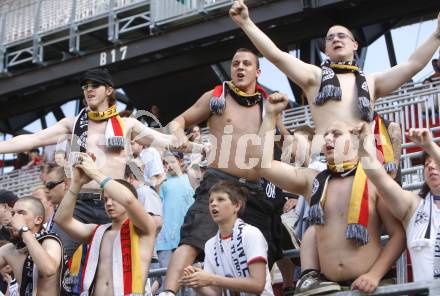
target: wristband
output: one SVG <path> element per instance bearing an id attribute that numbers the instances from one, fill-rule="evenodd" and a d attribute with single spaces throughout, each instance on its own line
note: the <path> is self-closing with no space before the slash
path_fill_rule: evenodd
<path id="1" fill-rule="evenodd" d="M 109 176 L 107 176 L 107 177 L 103 179 L 100 183 L 100 188 L 103 189 L 104 189 L 105 185 L 111 180 L 113 179 Z"/>

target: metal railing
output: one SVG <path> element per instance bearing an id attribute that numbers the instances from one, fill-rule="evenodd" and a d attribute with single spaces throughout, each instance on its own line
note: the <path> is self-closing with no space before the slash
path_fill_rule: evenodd
<path id="1" fill-rule="evenodd" d="M 36 166 L 28 169 L 24 169 L 16 170 L 6 174 L 0 175 L 0 189 L 8 190 L 14 192 L 17 196 L 22 197 L 20 196 L 30 195 L 34 188 L 42 183 L 40 176 L 40 167 Z"/>
<path id="2" fill-rule="evenodd" d="M 85 0 L 18 0 L 7 2 L 0 7 L 0 44 L 4 46 L 9 46 L 15 43 L 31 40 L 35 34 L 41 34 L 56 30 L 67 29 L 70 24 L 77 24 L 93 20 L 99 17 L 106 17 L 110 12 L 120 10 L 142 2 L 150 2 L 146 0 L 97 0 L 93 1 Z"/>

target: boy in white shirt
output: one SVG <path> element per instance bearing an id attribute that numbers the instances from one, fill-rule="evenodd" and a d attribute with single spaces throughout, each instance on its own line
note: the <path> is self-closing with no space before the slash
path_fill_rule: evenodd
<path id="1" fill-rule="evenodd" d="M 191 266 L 184 268 L 184 275 L 181 280 L 181 284 L 196 289 L 199 294 L 206 295 L 237 295 L 233 292 L 239 292 L 241 296 L 248 295 L 273 295 L 270 276 L 267 264 L 267 243 L 258 228 L 245 223 L 238 217 L 243 213 L 246 202 L 246 191 L 230 181 L 221 181 L 213 186 L 209 192 L 209 211 L 214 221 L 219 227 L 218 233 L 206 242 L 204 249 L 205 253 L 204 270 Z"/>

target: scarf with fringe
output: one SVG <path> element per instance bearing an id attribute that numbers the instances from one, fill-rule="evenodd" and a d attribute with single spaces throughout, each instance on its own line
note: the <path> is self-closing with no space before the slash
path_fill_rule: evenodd
<path id="1" fill-rule="evenodd" d="M 356 60 L 345 62 L 331 62 L 330 60 L 326 60 L 321 64 L 322 72 L 321 84 L 320 87 L 319 92 L 315 100 L 315 105 L 322 105 L 329 100 L 335 100 L 340 101 L 342 98 L 342 92 L 339 80 L 335 74 L 353 73 L 355 76 L 356 85 L 358 94 L 358 109 L 361 115 L 361 119 L 368 122 L 374 121 L 374 133 L 376 136 L 376 149 L 382 154 L 379 158 L 387 172 L 391 172 L 397 170 L 397 166 L 394 162 L 394 156 L 393 149 L 386 125 L 383 119 L 379 114 L 375 113 L 371 107 L 370 100 L 370 95 L 365 75 L 357 65 Z"/>
<path id="2" fill-rule="evenodd" d="M 345 177 L 354 176 L 348 211 L 346 235 L 346 239 L 354 239 L 358 246 L 365 245 L 368 241 L 368 216 L 369 212 L 368 203 L 368 180 L 360 162 L 356 163 L 350 162 L 346 162 L 341 166 L 337 166 L 332 164 L 328 164 L 328 168 L 317 175 L 313 182 L 312 193 L 309 214 L 309 223 L 314 224 L 321 225 L 325 224 L 325 219 L 324 210 L 328 184 L 329 180 L 334 177 Z"/>
<path id="3" fill-rule="evenodd" d="M 112 105 L 110 108 L 103 112 L 87 111 L 86 108 L 82 109 L 76 119 L 74 125 L 74 134 L 72 138 L 72 147 L 73 163 L 75 163 L 78 156 L 76 152 L 87 152 L 88 123 L 89 119 L 95 121 L 102 121 L 107 120 L 107 123 L 105 131 L 105 140 L 107 149 L 111 150 L 124 149 L 125 141 L 124 137 L 125 135 L 125 128 L 123 119 L 121 118 L 116 110 L 116 105 Z"/>
<path id="4" fill-rule="evenodd" d="M 264 99 L 266 99 L 268 95 L 264 89 L 257 83 L 256 86 L 255 93 L 250 95 L 247 94 L 234 85 L 232 81 L 224 81 L 221 85 L 217 85 L 214 89 L 210 102 L 210 108 L 211 112 L 217 115 L 222 115 L 226 107 L 226 102 L 225 98 L 226 94 L 225 91 L 227 91 L 235 101 L 239 104 L 243 106 L 250 107 L 256 104 L 260 104 L 261 111 L 263 109 L 262 105 Z"/>
<path id="5" fill-rule="evenodd" d="M 326 60 L 321 64 L 322 72 L 321 84 L 318 95 L 315 99 L 315 105 L 322 105 L 330 99 L 340 101 L 342 98 L 342 92 L 339 81 L 336 74 L 354 73 L 355 77 L 358 94 L 358 108 L 361 115 L 361 119 L 370 122 L 373 120 L 373 111 L 370 102 L 370 96 L 367 82 L 364 74 L 361 69 L 357 66 L 357 62 L 355 60 L 346 62 L 331 62 L 330 60 Z"/>
<path id="6" fill-rule="evenodd" d="M 119 232 L 116 236 L 113 244 L 112 253 L 112 263 L 113 285 L 114 295 L 129 296 L 139 296 L 144 295 L 144 288 L 142 284 L 142 275 L 140 263 L 139 236 L 136 232 L 133 224 L 127 219 L 123 224 Z M 81 285 L 81 296 L 87 296 L 91 294 L 92 288 L 96 274 L 99 257 L 100 247 L 105 231 L 113 225 L 109 223 L 97 227 L 95 231 L 89 247 L 87 251 Z"/>

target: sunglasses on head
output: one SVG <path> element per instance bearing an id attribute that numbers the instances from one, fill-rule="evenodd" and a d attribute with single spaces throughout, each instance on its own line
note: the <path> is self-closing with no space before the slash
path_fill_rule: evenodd
<path id="1" fill-rule="evenodd" d="M 48 190 L 50 190 L 54 188 L 58 185 L 64 182 L 64 180 L 60 180 L 62 181 L 51 181 L 46 183 L 46 185 L 45 185 Z"/>
<path id="2" fill-rule="evenodd" d="M 103 85 L 104 84 L 100 84 L 95 82 L 89 82 L 91 83 L 86 83 L 82 85 L 81 84 L 81 88 L 84 90 L 87 90 L 89 87 L 93 89 L 99 88 L 99 87 Z"/>

